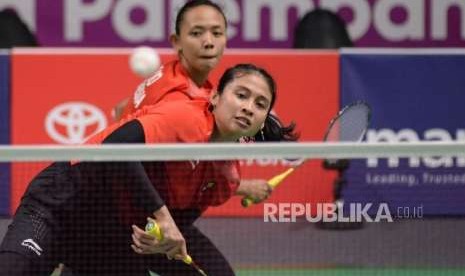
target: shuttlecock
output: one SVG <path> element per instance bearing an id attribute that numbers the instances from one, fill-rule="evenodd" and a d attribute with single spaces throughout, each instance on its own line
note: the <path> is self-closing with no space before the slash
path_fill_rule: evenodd
<path id="1" fill-rule="evenodd" d="M 152 75 L 160 66 L 160 58 L 156 50 L 150 47 L 145 46 L 141 46 L 134 49 L 131 54 L 129 60 L 129 64 L 132 71 L 137 75 L 141 77 L 146 78 Z"/>

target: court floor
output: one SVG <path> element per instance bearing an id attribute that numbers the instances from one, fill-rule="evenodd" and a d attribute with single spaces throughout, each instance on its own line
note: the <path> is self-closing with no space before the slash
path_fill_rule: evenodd
<path id="1" fill-rule="evenodd" d="M 237 271 L 237 276 L 303 276 L 460 276 L 465 275 L 465 269 L 461 270 L 441 269 L 365 269 L 349 268 L 345 269 L 341 268 L 339 269 L 324 269 L 302 270 L 241 270 Z"/>
<path id="2" fill-rule="evenodd" d="M 398 276 L 446 276 L 465 275 L 465 220 L 461 218 L 429 218 L 418 220 L 403 220 L 390 223 L 368 223 L 358 230 L 332 230 L 320 229 L 309 222 L 283 223 L 264 223 L 262 219 L 216 218 L 204 218 L 195 223 L 220 249 L 240 276 L 290 275 L 295 276 L 305 275 L 328 276 Z M 10 220 L 0 220 L 0 241 Z"/>

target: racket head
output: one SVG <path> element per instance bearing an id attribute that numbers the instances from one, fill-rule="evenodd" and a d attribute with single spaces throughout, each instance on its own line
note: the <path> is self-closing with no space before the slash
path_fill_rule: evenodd
<path id="1" fill-rule="evenodd" d="M 364 101 L 357 101 L 348 105 L 347 105 L 337 113 L 335 117 L 331 120 L 325 133 L 323 140 L 325 142 L 360 142 L 366 133 L 371 121 L 371 107 Z"/>
<path id="2" fill-rule="evenodd" d="M 357 101 L 343 107 L 331 120 L 328 125 L 323 140 L 325 142 L 360 142 L 366 134 L 371 121 L 371 108 L 367 102 L 363 101 Z M 305 162 L 306 159 L 295 159 L 293 163 L 292 167 L 296 168 Z M 332 163 L 338 161 L 327 159 L 328 162 Z"/>

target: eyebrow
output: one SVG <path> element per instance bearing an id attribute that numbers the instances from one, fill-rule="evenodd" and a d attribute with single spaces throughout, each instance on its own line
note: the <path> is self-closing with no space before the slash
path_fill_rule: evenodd
<path id="1" fill-rule="evenodd" d="M 235 87 L 237 88 L 245 90 L 251 93 L 252 91 L 247 87 L 239 84 Z"/>
<path id="2" fill-rule="evenodd" d="M 258 94 L 258 100 L 262 100 L 267 102 L 268 104 L 271 103 L 271 100 L 264 96 L 260 94 Z M 238 86 L 237 84 L 237 87 L 248 91 L 249 93 L 253 93 L 254 92 L 247 87 L 239 84 Z"/>
<path id="3" fill-rule="evenodd" d="M 200 25 L 195 25 L 190 28 L 191 30 L 194 29 L 223 29 L 221 25 L 214 25 L 210 26 Z"/>

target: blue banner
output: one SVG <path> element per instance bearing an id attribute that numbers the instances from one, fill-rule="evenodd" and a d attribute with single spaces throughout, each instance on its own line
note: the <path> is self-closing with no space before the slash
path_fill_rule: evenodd
<path id="1" fill-rule="evenodd" d="M 372 106 L 372 123 L 366 137 L 368 142 L 433 141 L 465 141 L 465 52 L 441 51 L 431 51 L 418 54 L 412 51 L 401 52 L 373 51 L 363 53 L 362 49 L 344 51 L 341 57 L 341 104 L 344 105 L 357 100 L 365 100 Z M 465 158 L 453 158 L 436 156 L 426 158 L 378 159 L 374 158 L 352 161 L 346 174 L 347 184 L 343 191 L 344 202 L 358 202 L 369 204 L 387 203 L 392 214 L 398 217 L 416 217 L 415 212 L 427 215 L 465 215 Z"/>
<path id="2" fill-rule="evenodd" d="M 10 59 L 9 52 L 5 51 L 0 51 L 0 145 L 6 145 L 10 143 Z M 6 163 L 0 163 L 0 216 L 5 215 L 9 215 L 10 197 L 10 165 Z"/>

